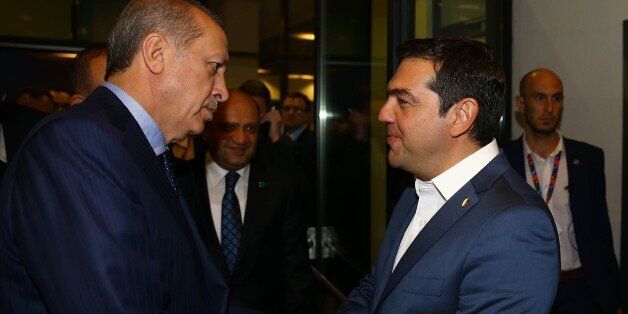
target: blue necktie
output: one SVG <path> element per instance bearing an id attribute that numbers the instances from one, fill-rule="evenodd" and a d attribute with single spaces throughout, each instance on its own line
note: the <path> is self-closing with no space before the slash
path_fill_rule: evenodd
<path id="1" fill-rule="evenodd" d="M 222 202 L 221 233 L 221 243 L 223 254 L 225 258 L 227 266 L 230 272 L 232 271 L 235 264 L 241 237 L 242 231 L 242 223 L 238 199 L 235 193 L 235 186 L 240 176 L 237 172 L 229 172 L 225 177 L 225 193 Z"/>
<path id="2" fill-rule="evenodd" d="M 178 194 L 176 182 L 174 176 L 170 162 L 169 157 L 169 151 L 167 148 L 163 153 L 159 155 L 161 163 L 162 163 L 169 183 L 170 187 L 175 195 L 177 195 Z"/>

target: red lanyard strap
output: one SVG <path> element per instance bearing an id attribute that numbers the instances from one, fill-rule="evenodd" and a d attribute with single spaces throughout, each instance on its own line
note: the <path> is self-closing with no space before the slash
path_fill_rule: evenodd
<path id="1" fill-rule="evenodd" d="M 546 198 L 545 203 L 549 204 L 551 198 L 555 187 L 558 170 L 562 153 L 561 150 L 554 158 L 553 168 Z M 529 165 L 531 176 L 537 192 L 542 196 L 542 193 L 537 172 L 534 163 L 531 152 L 527 157 L 527 160 Z"/>

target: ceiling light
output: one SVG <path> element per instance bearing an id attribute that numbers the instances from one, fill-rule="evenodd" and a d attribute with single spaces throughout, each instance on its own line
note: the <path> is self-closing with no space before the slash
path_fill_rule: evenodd
<path id="1" fill-rule="evenodd" d="M 306 74 L 288 74 L 288 78 L 291 79 L 312 80 L 314 80 L 314 75 Z"/>
<path id="2" fill-rule="evenodd" d="M 75 53 L 53 53 L 52 56 L 58 58 L 73 59 L 78 55 Z"/>
<path id="3" fill-rule="evenodd" d="M 315 34 L 313 33 L 295 33 L 297 34 L 293 34 L 292 37 L 297 39 L 310 41 L 314 41 L 315 39 Z"/>

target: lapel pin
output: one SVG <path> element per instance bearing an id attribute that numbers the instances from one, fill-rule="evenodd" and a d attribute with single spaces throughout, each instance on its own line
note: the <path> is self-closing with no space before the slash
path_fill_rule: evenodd
<path id="1" fill-rule="evenodd" d="M 258 183 L 258 187 L 261 188 L 265 188 L 267 185 L 266 181 L 259 181 Z"/>
<path id="2" fill-rule="evenodd" d="M 578 159 L 574 159 L 573 163 L 574 165 L 578 165 L 580 162 L 580 160 Z"/>
<path id="3" fill-rule="evenodd" d="M 466 207 L 469 203 L 469 198 L 465 198 L 462 202 L 461 206 L 464 207 Z"/>

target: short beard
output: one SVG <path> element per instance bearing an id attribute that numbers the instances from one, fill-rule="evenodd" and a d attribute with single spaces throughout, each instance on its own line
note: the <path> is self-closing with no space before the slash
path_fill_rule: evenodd
<path id="1" fill-rule="evenodd" d="M 534 132 L 538 134 L 544 135 L 548 135 L 552 134 L 557 130 L 558 122 L 555 123 L 551 128 L 547 129 L 541 129 L 536 126 L 531 120 L 526 117 L 526 123 L 530 129 Z"/>

